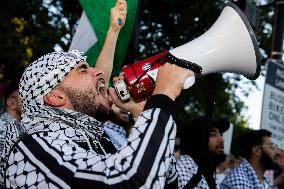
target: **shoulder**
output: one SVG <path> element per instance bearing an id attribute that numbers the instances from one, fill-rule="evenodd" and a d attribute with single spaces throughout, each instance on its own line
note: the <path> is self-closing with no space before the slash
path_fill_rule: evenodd
<path id="1" fill-rule="evenodd" d="M 5 178 L 7 188 L 20 187 L 26 188 L 29 187 L 36 187 L 40 188 L 55 184 L 62 183 L 67 187 L 65 180 L 72 179 L 73 175 L 77 168 L 72 162 L 67 162 L 67 159 L 63 158 L 66 154 L 63 150 L 57 150 L 61 148 L 55 148 L 55 146 L 59 146 L 63 149 L 66 144 L 59 141 L 54 140 L 51 143 L 50 138 L 42 137 L 41 134 L 37 133 L 38 134 L 26 135 L 17 143 L 15 145 L 10 152 L 7 163 L 6 167 Z"/>
<path id="2" fill-rule="evenodd" d="M 64 135 L 64 131 L 58 132 L 49 132 L 43 131 L 45 132 L 41 132 L 30 134 L 24 134 L 18 142 L 14 146 L 10 153 L 9 159 L 14 160 L 16 159 L 11 157 L 17 154 L 23 154 L 24 157 L 31 160 L 36 157 L 39 159 L 50 159 L 58 161 L 64 161 L 70 159 L 76 153 L 86 153 L 86 151 L 82 148 L 74 141 Z"/>
<path id="3" fill-rule="evenodd" d="M 193 175 L 197 173 L 198 166 L 195 163 L 192 158 L 186 155 L 182 155 L 178 160 L 177 158 L 176 164 L 176 168 L 178 176 L 179 181 L 186 183 L 193 177 Z"/>
<path id="4" fill-rule="evenodd" d="M 13 169 L 19 170 L 27 165 L 31 166 L 31 169 L 41 169 L 41 167 L 67 167 L 74 172 L 77 166 L 74 156 L 81 154 L 85 155 L 88 154 L 87 152 L 73 141 L 63 136 L 59 133 L 47 132 L 38 132 L 40 133 L 29 134 L 25 134 L 13 147 L 10 151 L 8 158 L 7 165 L 7 174 L 16 174 Z"/>
<path id="5" fill-rule="evenodd" d="M 193 179 L 194 175 L 198 174 L 197 173 L 198 167 L 197 165 L 191 157 L 186 155 L 182 155 L 179 159 L 177 159 L 176 167 L 178 176 L 178 180 L 179 188 L 183 188 L 184 187 L 190 182 L 194 183 L 196 179 L 199 177 L 195 177 L 195 179 Z M 197 182 L 197 188 L 201 188 L 208 189 L 209 187 L 203 175 L 202 174 L 200 181 Z"/>
<path id="6" fill-rule="evenodd" d="M 15 120 L 9 113 L 5 112 L 4 112 L 0 114 L 0 127 L 2 127 L 11 122 L 14 120 Z"/>
<path id="7" fill-rule="evenodd" d="M 247 174 L 241 166 L 239 166 L 231 170 L 228 174 L 224 179 L 222 183 L 224 185 L 228 185 L 234 188 L 247 188 L 250 184 L 250 182 Z"/>
<path id="8" fill-rule="evenodd" d="M 181 155 L 180 158 L 177 159 L 177 166 L 182 167 L 193 168 L 197 168 L 197 165 L 191 157 L 187 155 Z"/>

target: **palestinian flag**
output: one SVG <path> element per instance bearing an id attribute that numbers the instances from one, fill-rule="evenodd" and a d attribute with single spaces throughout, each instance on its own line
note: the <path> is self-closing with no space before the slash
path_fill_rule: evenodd
<path id="1" fill-rule="evenodd" d="M 71 43 L 69 50 L 78 50 L 84 52 L 87 57 L 87 61 L 91 66 L 95 66 L 96 61 L 101 50 L 103 46 L 105 38 L 106 37 L 110 22 L 110 12 L 111 8 L 115 6 L 116 0 L 80 0 L 80 3 L 83 8 L 83 12 L 81 17 L 76 31 Z M 125 64 L 134 63 L 137 47 L 139 22 L 137 13 L 138 3 L 139 0 L 127 0 L 127 14 L 126 21 L 124 25 L 119 34 L 116 46 L 115 54 L 114 59 L 114 65 L 120 65 L 113 68 L 112 77 L 117 76 L 120 70 L 121 70 L 121 66 Z M 127 52 L 128 47 L 131 48 L 131 56 L 127 55 L 127 63 L 124 62 Z"/>

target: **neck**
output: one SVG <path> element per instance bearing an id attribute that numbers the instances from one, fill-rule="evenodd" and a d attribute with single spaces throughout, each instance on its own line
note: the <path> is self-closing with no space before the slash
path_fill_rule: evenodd
<path id="1" fill-rule="evenodd" d="M 7 109 L 7 111 L 11 116 L 17 120 L 20 120 L 20 116 L 21 117 L 19 113 L 17 111 L 13 110 Z"/>
<path id="2" fill-rule="evenodd" d="M 264 178 L 264 174 L 265 170 L 264 168 L 259 161 L 260 160 L 254 159 L 250 159 L 249 162 L 252 166 L 256 173 L 256 174 L 258 177 L 261 183 L 262 181 L 263 183 Z"/>

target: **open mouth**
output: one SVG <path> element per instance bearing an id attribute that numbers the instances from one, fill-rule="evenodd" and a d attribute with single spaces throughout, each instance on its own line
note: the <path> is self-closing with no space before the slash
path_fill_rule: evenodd
<path id="1" fill-rule="evenodd" d="M 217 150 L 222 151 L 224 151 L 224 145 L 218 145 L 217 148 Z"/>
<path id="2" fill-rule="evenodd" d="M 107 92 L 104 79 L 102 78 L 98 80 L 98 86 L 97 84 L 98 88 L 97 89 L 100 94 L 104 96 L 107 96 L 106 92 Z"/>
<path id="3" fill-rule="evenodd" d="M 108 103 L 111 107 L 112 104 L 112 99 L 110 99 L 110 95 L 108 95 L 108 90 L 106 89 L 105 80 L 102 78 L 101 77 L 98 81 L 97 86 L 97 90 L 100 95 L 104 97 L 104 98 Z"/>

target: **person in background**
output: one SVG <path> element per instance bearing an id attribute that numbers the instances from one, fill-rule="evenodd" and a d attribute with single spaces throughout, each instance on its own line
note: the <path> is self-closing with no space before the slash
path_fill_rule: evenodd
<path id="1" fill-rule="evenodd" d="M 127 143 L 127 138 L 129 134 L 131 131 L 131 127 L 133 126 L 130 120 L 129 112 L 118 107 L 114 104 L 112 105 L 113 115 L 109 120 L 107 120 L 104 124 L 104 129 L 105 131 L 111 139 L 111 140 L 115 141 L 114 145 L 118 145 L 115 147 L 119 148 Z"/>
<path id="2" fill-rule="evenodd" d="M 129 112 L 118 107 L 114 104 L 113 103 L 112 108 L 114 112 L 114 115 L 111 120 L 107 121 L 106 123 L 106 127 L 114 131 L 124 138 L 126 139 L 131 131 L 131 129 L 134 123 L 133 122 L 131 116 Z"/>
<path id="3" fill-rule="evenodd" d="M 277 189 L 284 189 L 284 150 L 282 149 L 280 150 L 280 154 L 277 158 L 276 161 L 278 165 L 279 169 L 275 172 L 274 177 L 275 178 L 274 181 L 274 187 Z"/>
<path id="4" fill-rule="evenodd" d="M 11 130 L 15 134 L 19 135 L 23 133 L 23 128 L 19 127 L 16 127 L 12 128 L 10 124 L 12 122 L 17 122 L 20 120 L 22 111 L 21 110 L 21 104 L 20 100 L 18 87 L 19 87 L 17 82 L 12 82 L 6 86 L 4 96 L 4 110 L 5 111 L 0 114 L 0 154 L 2 158 L 2 153 L 5 153 L 5 141 L 10 139 L 7 134 L 7 132 Z M 0 188 L 3 187 L 4 182 L 3 173 L 4 175 L 3 164 L 3 160 L 1 157 L 0 166 Z"/>
<path id="5" fill-rule="evenodd" d="M 20 100 L 18 87 L 19 83 L 15 82 L 13 82 L 11 83 L 5 87 L 4 100 L 4 112 L 1 113 L 0 118 L 0 124 L 2 127 L 4 123 L 10 122 L 13 120 L 17 120 L 19 121 L 21 117 L 21 104 Z"/>
<path id="6" fill-rule="evenodd" d="M 264 129 L 257 130 L 251 131 L 242 136 L 240 142 L 241 154 L 244 158 L 241 162 L 239 166 L 231 170 L 220 185 L 220 189 L 266 189 L 273 188 L 271 183 L 268 178 L 265 177 L 264 174 L 266 170 L 273 170 L 277 168 L 276 158 L 279 156 L 279 149 L 272 143 L 271 138 L 271 132 Z"/>
<path id="7" fill-rule="evenodd" d="M 216 120 L 205 117 L 199 117 L 194 119 L 183 125 L 180 136 L 180 145 L 181 155 L 179 159 L 177 159 L 177 166 L 178 180 L 179 188 L 208 188 L 212 189 L 217 187 L 216 186 L 214 175 L 217 165 L 227 157 L 224 153 L 224 140 L 222 135 L 229 127 L 230 123 L 225 119 Z"/>
<path id="8" fill-rule="evenodd" d="M 133 126 L 133 121 L 134 121 L 130 113 L 118 107 L 114 104 L 112 107 L 113 110 L 115 114 L 114 117 L 113 122 L 121 126 L 125 129 L 126 133 L 127 137 L 131 131 L 131 127 Z"/>
<path id="9" fill-rule="evenodd" d="M 237 166 L 238 166 L 238 161 L 233 154 L 228 154 L 225 160 L 217 165 L 215 177 L 215 181 L 216 181 L 217 188 L 219 188 L 219 186 L 225 177 L 229 172 L 231 169 Z"/>

